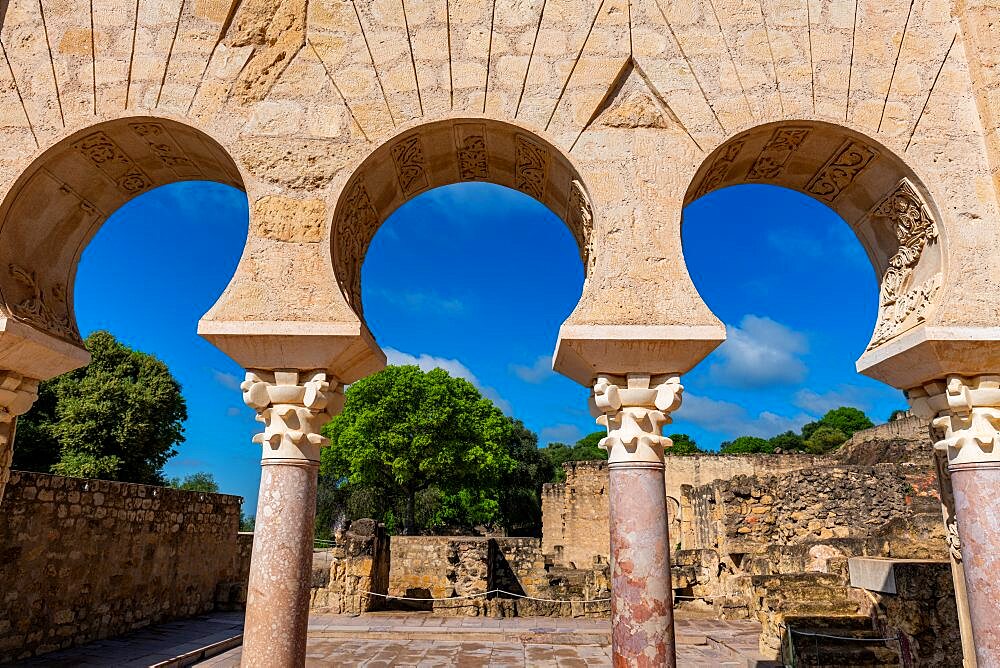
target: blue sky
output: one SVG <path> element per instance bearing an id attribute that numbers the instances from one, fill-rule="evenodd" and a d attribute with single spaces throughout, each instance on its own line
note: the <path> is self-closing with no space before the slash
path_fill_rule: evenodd
<path id="1" fill-rule="evenodd" d="M 727 325 L 729 340 L 684 379 L 685 401 L 667 432 L 688 432 L 706 449 L 741 434 L 768 436 L 794 428 L 839 405 L 859 406 L 878 422 L 905 404 L 899 392 L 855 373 L 853 364 L 869 340 L 877 309 L 877 280 L 860 245 L 847 226 L 829 208 L 795 192 L 766 186 L 742 186 L 712 193 L 686 208 L 683 231 L 684 251 L 693 280 L 706 302 Z M 439 366 L 469 379 L 508 414 L 518 417 L 540 436 L 540 442 L 572 442 L 596 428 L 586 409 L 588 390 L 549 370 L 558 330 L 580 296 L 583 271 L 571 234 L 554 214 L 525 195 L 497 186 L 476 183 L 439 188 L 409 201 L 386 222 L 373 242 L 361 274 L 366 320 L 392 362 Z M 211 471 L 225 492 L 243 495 L 252 515 L 259 476 L 259 447 L 249 441 L 259 427 L 237 391 L 243 370 L 195 333 L 197 322 L 223 291 L 238 262 L 248 226 L 245 194 L 217 183 L 184 183 L 160 188 L 131 201 L 111 217 L 85 251 L 77 276 L 75 306 L 82 333 L 106 328 L 129 345 L 161 357 L 179 379 L 188 402 L 187 440 L 166 467 L 167 476 L 180 477 L 199 471 Z"/>

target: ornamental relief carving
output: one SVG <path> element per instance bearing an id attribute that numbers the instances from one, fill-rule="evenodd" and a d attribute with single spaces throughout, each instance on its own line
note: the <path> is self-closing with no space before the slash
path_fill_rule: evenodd
<path id="1" fill-rule="evenodd" d="M 548 174 L 549 154 L 547 149 L 523 135 L 517 134 L 515 138 L 515 188 L 541 201 L 544 195 Z"/>
<path id="2" fill-rule="evenodd" d="M 736 140 L 729 144 L 725 149 L 713 162 L 696 192 L 694 199 L 699 198 L 723 184 L 727 179 L 730 168 L 739 156 L 745 144 L 745 140 Z"/>
<path id="3" fill-rule="evenodd" d="M 832 203 L 878 155 L 875 150 L 858 141 L 848 140 L 827 162 L 813 177 L 806 186 L 806 192 L 828 203 Z"/>
<path id="4" fill-rule="evenodd" d="M 130 124 L 129 126 L 138 136 L 145 140 L 151 151 L 163 165 L 175 173 L 178 177 L 187 178 L 203 176 L 202 172 L 177 143 L 166 129 L 161 124 L 152 122 Z"/>
<path id="5" fill-rule="evenodd" d="M 994 463 L 1000 461 L 1000 375 L 985 375 L 970 377 L 955 374 L 926 383 L 922 386 L 907 390 L 906 395 L 913 413 L 929 421 L 935 449 L 947 453 L 948 465 L 951 470 L 966 464 Z"/>
<path id="6" fill-rule="evenodd" d="M 758 157 L 748 172 L 746 178 L 750 180 L 773 179 L 781 175 L 789 159 L 809 134 L 811 129 L 800 127 L 781 127 L 776 130 L 763 148 Z"/>
<path id="7" fill-rule="evenodd" d="M 35 272 L 11 263 L 8 267 L 9 273 L 15 280 L 25 286 L 30 293 L 28 297 L 9 306 L 11 314 L 31 325 L 59 338 L 81 344 L 80 336 L 71 320 L 68 308 L 66 286 L 62 283 L 54 283 L 47 291 L 40 285 Z"/>
<path id="8" fill-rule="evenodd" d="M 899 245 L 897 250 L 889 259 L 888 266 L 882 277 L 879 299 L 879 316 L 868 351 L 924 321 L 942 282 L 940 270 L 914 285 L 914 273 L 926 248 L 936 243 L 938 236 L 937 226 L 926 204 L 915 188 L 907 179 L 903 179 L 892 192 L 875 207 L 871 213 L 873 217 L 886 219 L 891 223 Z"/>
<path id="9" fill-rule="evenodd" d="M 402 139 L 392 146 L 390 151 L 396 167 L 398 180 L 404 196 L 409 196 L 427 188 L 429 184 L 425 169 L 425 164 L 422 140 L 419 135 L 415 134 Z"/>
<path id="10" fill-rule="evenodd" d="M 153 182 L 127 155 L 119 146 L 104 133 L 100 131 L 90 134 L 72 145 L 82 156 L 93 164 L 119 188 L 126 195 L 135 195 L 152 187 Z"/>
<path id="11" fill-rule="evenodd" d="M 456 150 L 458 159 L 459 175 L 461 180 L 485 180 L 489 179 L 488 156 L 485 126 L 478 124 L 460 124 L 455 127 Z"/>
<path id="12" fill-rule="evenodd" d="M 368 244 L 373 237 L 380 223 L 378 216 L 363 182 L 359 180 L 350 186 L 334 230 L 335 241 L 334 267 L 341 287 L 349 304 L 360 317 L 363 311 L 361 296 L 360 275 L 361 264 Z"/>
<path id="13" fill-rule="evenodd" d="M 579 246 L 586 276 L 590 276 L 595 260 L 593 249 L 593 212 L 589 198 L 581 182 L 574 179 L 571 183 L 567 215 L 570 228 Z"/>

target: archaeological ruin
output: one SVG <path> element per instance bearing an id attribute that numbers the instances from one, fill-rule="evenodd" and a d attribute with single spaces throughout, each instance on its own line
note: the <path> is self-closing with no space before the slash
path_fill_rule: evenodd
<path id="1" fill-rule="evenodd" d="M 725 339 L 725 328 L 696 291 L 685 266 L 680 233 L 685 205 L 717 189 L 746 182 L 796 189 L 827 205 L 850 224 L 879 278 L 879 317 L 857 371 L 905 392 L 913 412 L 932 432 L 946 509 L 942 532 L 961 599 L 966 665 L 1000 664 L 1000 447 L 1000 117 L 1000 6 L 986 0 L 739 2 L 728 0 L 162 0 L 149 2 L 11 0 L 0 5 L 0 494 L 8 478 L 17 417 L 32 406 L 39 381 L 88 363 L 74 316 L 74 276 L 81 252 L 108 216 L 132 198 L 163 184 L 206 179 L 243 189 L 250 205 L 250 229 L 242 259 L 226 291 L 198 324 L 198 332 L 247 370 L 242 395 L 263 422 L 261 486 L 249 579 L 243 661 L 254 666 L 302 666 L 312 586 L 312 536 L 322 424 L 343 405 L 343 387 L 386 364 L 362 312 L 361 262 L 377 229 L 399 205 L 435 186 L 486 180 L 528 194 L 560 216 L 577 240 L 586 277 L 579 303 L 560 328 L 553 368 L 592 390 L 591 412 L 609 432 L 606 497 L 613 654 L 616 665 L 674 665 L 670 554 L 680 534 L 690 596 L 738 599 L 749 592 L 777 624 L 782 614 L 770 583 L 800 574 L 803 596 L 845 587 L 843 559 L 855 554 L 894 556 L 895 533 L 884 535 L 885 549 L 858 545 L 877 536 L 837 535 L 838 524 L 792 502 L 760 471 L 745 471 L 723 482 L 693 481 L 668 510 L 662 428 L 683 400 L 683 376 Z M 898 495 L 920 500 L 919 485 L 871 463 L 845 464 L 822 479 L 827 512 L 852 511 L 850 490 L 878 488 L 879 521 L 899 516 Z M 850 542 L 815 554 L 798 554 L 785 543 L 802 532 Z M 940 594 L 941 577 L 932 588 L 904 569 L 895 573 L 894 589 Z M 778 552 L 759 559 L 755 550 L 765 536 Z M 794 489 L 816 487 L 804 466 Z M 718 543 L 706 542 L 705 522 L 716 524 Z M 702 577 L 718 563 L 732 578 Z M 766 563 L 788 564 L 789 572 L 764 572 Z M 763 518 L 731 530 L 747 514 Z"/>

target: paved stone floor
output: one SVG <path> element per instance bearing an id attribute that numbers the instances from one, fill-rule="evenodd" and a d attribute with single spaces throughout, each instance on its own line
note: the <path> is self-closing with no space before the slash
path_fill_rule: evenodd
<path id="1" fill-rule="evenodd" d="M 312 614 L 306 666 L 336 666 L 340 667 L 455 666 L 470 668 L 490 666 L 546 668 L 610 666 L 610 631 L 608 621 L 547 618 L 522 618 L 436 617 L 428 613 L 379 613 L 358 617 Z M 757 651 L 759 626 L 753 622 L 679 618 L 677 624 L 678 665 L 682 667 L 753 667 L 774 665 L 761 659 Z M 236 648 L 196 665 L 215 668 L 232 668 L 239 665 L 241 648 Z"/>
<path id="2" fill-rule="evenodd" d="M 307 666 L 366 667 L 413 666 L 506 667 L 557 668 L 561 667 L 610 666 L 610 632 L 607 620 L 544 618 L 435 617 L 430 613 L 378 613 L 357 617 L 313 613 L 310 620 Z M 81 667 L 108 666 L 128 668 L 152 666 L 190 666 L 229 668 L 240 665 L 241 649 L 233 638 L 242 632 L 242 613 L 219 613 L 156 626 L 124 636 L 53 653 L 17 664 L 21 666 Z M 759 624 L 747 621 L 728 621 L 680 616 L 676 619 L 678 663 L 679 667 L 759 667 L 776 665 L 762 660 L 757 651 Z M 205 654 L 205 646 L 217 645 L 215 649 Z"/>

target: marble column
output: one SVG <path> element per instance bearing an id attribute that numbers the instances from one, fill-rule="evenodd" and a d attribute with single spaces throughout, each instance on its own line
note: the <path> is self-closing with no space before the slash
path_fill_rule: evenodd
<path id="1" fill-rule="evenodd" d="M 38 385 L 39 381 L 27 378 L 13 372 L 0 370 L 0 503 L 2 503 L 4 490 L 9 477 L 13 455 L 14 439 L 17 416 L 27 412 L 37 398 Z"/>
<path id="2" fill-rule="evenodd" d="M 242 655 L 242 666 L 277 668 L 295 668 L 305 665 L 317 482 L 321 447 L 328 443 L 320 433 L 321 427 L 343 406 L 343 395 L 323 371 L 280 370 L 276 371 L 250 370 L 241 386 L 245 403 L 256 410 L 266 429 L 253 439 L 263 447 L 261 481 L 253 542 Z"/>
<path id="3" fill-rule="evenodd" d="M 680 406 L 682 389 L 677 376 L 631 373 L 624 376 L 600 375 L 594 385 L 590 410 L 608 430 L 608 436 L 599 443 L 609 454 L 609 502 L 610 510 L 612 601 L 612 657 L 614 666 L 676 666 L 667 510 L 664 486 L 664 449 L 673 443 L 661 434 L 663 426 L 670 422 L 669 414 Z"/>
<path id="4" fill-rule="evenodd" d="M 906 392 L 914 413 L 930 420 L 932 433 L 937 439 L 935 448 L 946 452 L 954 502 L 955 526 L 949 528 L 950 542 L 960 547 L 971 628 L 977 663 L 981 666 L 1000 666 L 1000 628 L 996 623 L 1000 616 L 1000 375 L 983 375 L 972 377 L 951 375 L 924 385 Z"/>

